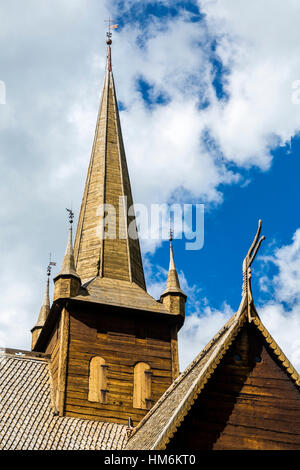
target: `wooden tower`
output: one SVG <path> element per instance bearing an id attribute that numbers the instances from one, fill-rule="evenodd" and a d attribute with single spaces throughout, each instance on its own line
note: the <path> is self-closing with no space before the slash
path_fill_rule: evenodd
<path id="1" fill-rule="evenodd" d="M 33 350 L 49 354 L 51 358 L 52 396 L 54 408 L 59 415 L 63 415 L 125 424 L 130 416 L 136 425 L 179 374 L 177 342 L 177 333 L 184 321 L 184 304 L 187 296 L 181 291 L 173 260 L 170 265 L 172 278 L 176 274 L 176 285 L 168 286 L 159 302 L 147 294 L 140 248 L 134 215 L 128 215 L 128 209 L 133 202 L 122 136 L 111 61 L 111 39 L 107 40 L 107 60 L 104 84 L 98 115 L 94 140 L 79 217 L 74 247 L 72 243 L 72 218 L 71 220 L 68 243 L 61 271 L 55 278 L 54 300 L 46 319 L 33 340 Z"/>

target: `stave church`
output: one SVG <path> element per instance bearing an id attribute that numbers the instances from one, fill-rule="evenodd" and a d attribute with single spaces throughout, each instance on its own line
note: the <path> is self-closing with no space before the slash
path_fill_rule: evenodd
<path id="1" fill-rule="evenodd" d="M 119 197 L 126 197 L 130 207 L 133 201 L 121 129 L 111 58 L 111 38 L 108 34 L 106 68 L 94 139 L 74 242 L 72 233 L 73 215 L 71 211 L 67 246 L 60 270 L 54 278 L 53 303 L 49 297 L 49 275 L 47 280 L 45 296 L 36 323 L 32 329 L 32 351 L 24 351 L 6 348 L 0 350 L 0 449 L 5 450 L 216 450 L 300 450 L 300 376 L 261 321 L 253 300 L 251 288 L 251 265 L 262 242 L 260 221 L 257 233 L 244 261 L 242 301 L 236 312 L 183 372 L 179 372 L 177 334 L 184 324 L 186 295 L 181 288 L 174 260 L 173 245 L 170 239 L 170 260 L 167 284 L 158 301 L 147 293 L 138 236 L 129 238 L 128 227 L 135 224 L 135 215 L 124 214 L 119 206 Z M 107 226 L 99 209 L 106 204 L 114 205 L 119 233 L 116 238 L 104 237 Z"/>

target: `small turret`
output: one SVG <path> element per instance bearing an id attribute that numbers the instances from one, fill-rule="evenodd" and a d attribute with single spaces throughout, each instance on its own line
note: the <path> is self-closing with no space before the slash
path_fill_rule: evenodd
<path id="1" fill-rule="evenodd" d="M 184 318 L 185 314 L 185 304 L 187 296 L 180 287 L 180 284 L 174 260 L 173 247 L 172 241 L 173 241 L 172 233 L 170 236 L 170 260 L 168 276 L 166 289 L 161 296 L 160 300 L 171 313 L 182 315 Z"/>
<path id="2" fill-rule="evenodd" d="M 46 287 L 46 290 L 43 302 L 40 311 L 37 322 L 33 328 L 31 329 L 32 337 L 32 351 L 34 348 L 36 343 L 39 336 L 44 325 L 50 310 L 49 286 L 49 275 L 48 275 Z"/>
<path id="3" fill-rule="evenodd" d="M 66 298 L 76 296 L 78 293 L 81 285 L 81 281 L 76 271 L 74 259 L 74 255 L 72 239 L 72 227 L 74 216 L 73 212 L 71 210 L 67 209 L 69 213 L 69 220 L 70 224 L 68 242 L 61 269 L 58 275 L 54 279 L 54 300 L 61 298 Z"/>

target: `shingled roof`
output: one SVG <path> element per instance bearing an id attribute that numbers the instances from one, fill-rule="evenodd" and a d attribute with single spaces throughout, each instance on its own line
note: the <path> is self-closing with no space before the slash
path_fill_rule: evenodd
<path id="1" fill-rule="evenodd" d="M 128 450 L 147 449 L 156 450 L 164 450 L 168 443 L 202 391 L 244 324 L 248 321 L 248 296 L 244 294 L 239 310 L 232 317 L 184 371 L 173 383 L 156 404 L 135 429 L 124 449 Z M 300 386 L 300 378 L 298 374 L 262 323 L 253 303 L 251 307 L 252 320 L 289 375 L 299 388 Z"/>
<path id="2" fill-rule="evenodd" d="M 81 289 L 78 295 L 74 298 L 78 300 L 122 307 L 160 313 L 170 316 L 175 315 L 168 311 L 162 303 L 157 301 L 143 289 L 133 282 L 124 281 L 115 279 L 111 279 L 96 277 L 83 286 L 85 290 Z"/>
<path id="3" fill-rule="evenodd" d="M 54 416 L 51 398 L 51 383 L 47 357 L 31 353 L 13 351 L 0 350 L 0 450 L 109 450 L 122 449 L 127 439 L 126 432 L 126 426 L 117 424 L 66 417 Z"/>

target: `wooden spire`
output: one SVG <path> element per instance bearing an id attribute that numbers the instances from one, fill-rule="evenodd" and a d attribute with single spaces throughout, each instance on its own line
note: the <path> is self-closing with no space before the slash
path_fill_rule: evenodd
<path id="1" fill-rule="evenodd" d="M 121 129 L 111 61 L 111 38 L 107 42 L 107 63 L 103 89 L 97 121 L 94 140 L 77 229 L 74 247 L 76 271 L 84 283 L 98 276 L 125 281 L 133 282 L 145 289 L 145 281 L 138 237 L 129 238 L 128 229 L 130 223 L 131 233 L 135 231 L 135 216 L 128 216 L 128 209 L 133 203 Z M 113 206 L 113 211 L 107 209 L 105 205 Z M 127 201 L 127 208 L 122 202 Z"/>
<path id="2" fill-rule="evenodd" d="M 162 296 L 169 293 L 178 293 L 183 294 L 185 295 L 181 289 L 178 274 L 176 268 L 174 259 L 173 246 L 173 238 L 174 237 L 170 236 L 170 258 L 168 275 L 167 284 L 165 291 L 163 292 Z"/>
<path id="3" fill-rule="evenodd" d="M 175 264 L 173 250 L 173 237 L 171 231 L 170 236 L 170 259 L 168 276 L 166 290 L 161 294 L 160 300 L 167 309 L 172 313 L 178 314 L 184 317 L 185 313 L 185 304 L 187 297 L 185 293 L 181 289 L 179 280 Z"/>
<path id="4" fill-rule="evenodd" d="M 75 266 L 73 245 L 72 240 L 72 227 L 74 215 L 73 210 L 67 209 L 69 216 L 69 223 L 70 221 L 69 230 L 68 241 L 61 269 L 57 276 L 54 279 L 54 301 L 58 298 L 65 298 L 72 297 L 78 294 L 81 284 L 81 280 L 76 270 Z"/>
<path id="5" fill-rule="evenodd" d="M 67 245 L 62 265 L 61 269 L 59 273 L 56 277 L 55 279 L 60 276 L 72 276 L 78 278 L 80 278 L 79 277 L 76 271 L 74 259 L 74 253 L 72 239 L 72 223 L 70 223 L 68 239 Z"/>
<path id="6" fill-rule="evenodd" d="M 33 328 L 31 329 L 32 337 L 32 349 L 33 349 L 35 345 L 41 331 L 45 323 L 47 318 L 50 311 L 50 307 L 49 288 L 49 275 L 47 278 L 46 289 L 42 305 L 39 314 L 37 322 Z"/>
<path id="7" fill-rule="evenodd" d="M 49 277 L 47 278 L 46 289 L 43 301 L 38 318 L 37 322 L 34 328 L 39 327 L 43 327 L 50 310 L 50 306 L 49 287 Z"/>

